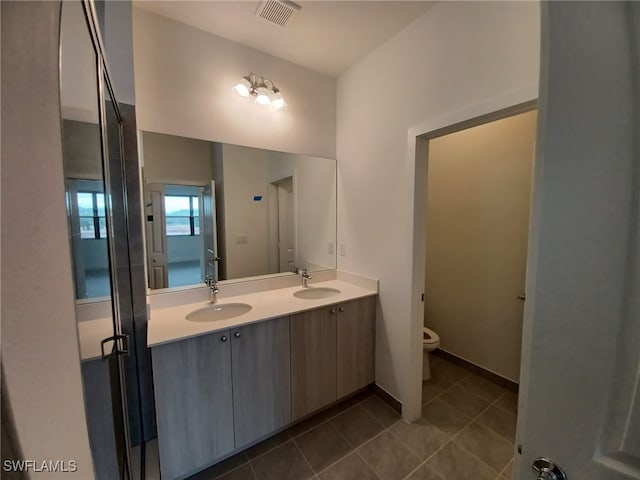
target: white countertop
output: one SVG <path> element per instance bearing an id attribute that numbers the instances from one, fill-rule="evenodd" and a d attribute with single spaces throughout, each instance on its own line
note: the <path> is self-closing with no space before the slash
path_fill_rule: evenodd
<path id="1" fill-rule="evenodd" d="M 377 281 L 374 289 L 372 285 L 357 284 L 342 280 L 331 280 L 320 282 L 310 283 L 309 288 L 326 287 L 337 289 L 341 292 L 329 298 L 317 299 L 301 299 L 294 297 L 293 293 L 303 288 L 299 285 L 290 287 L 226 297 L 219 300 L 218 304 L 233 303 L 245 303 L 253 306 L 250 311 L 234 318 L 209 322 L 194 322 L 185 319 L 186 315 L 193 311 L 210 305 L 209 301 L 184 304 L 162 308 L 152 308 L 148 326 L 147 345 L 151 347 L 212 332 L 221 331 L 273 318 L 280 317 L 377 294 Z"/>

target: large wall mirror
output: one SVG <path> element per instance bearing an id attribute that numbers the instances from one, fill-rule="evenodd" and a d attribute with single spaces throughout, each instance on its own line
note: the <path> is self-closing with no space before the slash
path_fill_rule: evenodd
<path id="1" fill-rule="evenodd" d="M 146 231 L 146 245 L 149 287 L 153 289 L 180 287 L 201 284 L 208 276 L 218 281 L 244 279 L 275 274 L 290 275 L 302 268 L 314 271 L 336 269 L 336 160 L 246 147 L 151 132 L 140 132 Z"/>
<path id="2" fill-rule="evenodd" d="M 81 300 L 109 297 L 111 293 L 107 236 L 100 119 L 97 74 L 97 58 L 87 26 L 82 4 L 64 2 L 61 29 L 61 96 L 65 181 L 66 185 L 68 218 L 73 260 L 76 299 Z"/>

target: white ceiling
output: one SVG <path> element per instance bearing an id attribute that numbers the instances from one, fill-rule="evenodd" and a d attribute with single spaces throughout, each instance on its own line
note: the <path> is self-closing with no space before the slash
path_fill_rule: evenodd
<path id="1" fill-rule="evenodd" d="M 135 6 L 214 34 L 330 76 L 337 76 L 407 25 L 430 7 L 434 1 L 297 1 L 302 7 L 285 28 L 264 20 L 255 14 L 260 1 L 175 1 L 139 0 L 134 2 Z"/>

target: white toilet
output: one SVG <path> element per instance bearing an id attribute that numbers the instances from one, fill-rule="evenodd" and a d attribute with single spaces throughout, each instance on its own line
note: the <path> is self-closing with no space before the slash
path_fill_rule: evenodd
<path id="1" fill-rule="evenodd" d="M 437 333 L 427 327 L 423 327 L 423 380 L 427 380 L 431 378 L 430 377 L 429 352 L 430 352 L 439 347 L 440 343 L 440 339 Z"/>

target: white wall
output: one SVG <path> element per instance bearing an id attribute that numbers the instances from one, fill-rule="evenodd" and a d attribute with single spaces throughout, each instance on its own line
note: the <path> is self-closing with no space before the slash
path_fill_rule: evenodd
<path id="1" fill-rule="evenodd" d="M 337 144 L 338 172 L 338 241 L 346 245 L 346 256 L 338 256 L 338 268 L 371 276 L 380 280 L 380 307 L 378 311 L 376 357 L 376 383 L 402 401 L 414 404 L 419 394 L 419 380 L 410 367 L 414 361 L 409 352 L 416 353 L 415 337 L 423 319 L 411 315 L 412 304 L 414 159 L 410 157 L 409 130 L 427 123 L 435 128 L 507 106 L 536 98 L 539 62 L 539 4 L 526 2 L 442 2 L 435 5 L 418 19 L 341 76 L 338 82 Z"/>
<path id="2" fill-rule="evenodd" d="M 268 234 L 267 174 L 268 164 L 268 151 L 231 145 L 222 145 L 222 151 L 224 187 L 225 249 L 226 278 L 231 279 L 264 274 L 269 269 L 267 240 Z M 262 201 L 253 201 L 254 195 L 262 196 Z M 244 237 L 246 243 L 240 243 L 239 237 Z"/>
<path id="3" fill-rule="evenodd" d="M 135 101 L 135 90 L 133 70 L 133 51 L 132 44 L 133 40 L 132 23 L 132 1 L 104 1 L 104 27 L 103 38 L 108 67 L 116 97 L 119 102 L 134 105 Z"/>
<path id="4" fill-rule="evenodd" d="M 71 263 L 66 216 L 60 116 L 58 52 L 60 2 L 2 2 L 2 120 L 2 138 L 2 359 L 7 387 L 24 458 L 35 460 L 77 460 L 77 473 L 30 473 L 29 478 L 65 478 L 92 479 L 93 470 L 84 409 Z"/>
<path id="5" fill-rule="evenodd" d="M 284 155 L 291 160 L 296 182 L 294 186 L 296 215 L 296 234 L 299 263 L 299 268 L 307 268 L 311 270 L 332 269 L 336 267 L 336 192 L 335 188 L 336 174 L 335 164 L 333 160 L 296 155 Z M 333 243 L 333 253 L 329 253 L 329 243 Z"/>
<path id="6" fill-rule="evenodd" d="M 98 269 L 109 269 L 108 255 L 107 250 L 106 239 L 81 239 L 79 242 L 83 259 L 83 266 L 85 270 Z"/>
<path id="7" fill-rule="evenodd" d="M 202 246 L 202 239 L 200 235 L 195 236 L 167 236 L 167 257 L 169 263 L 184 262 L 189 262 L 200 261 Z"/>
<path id="8" fill-rule="evenodd" d="M 336 106 L 336 80 L 252 49 L 148 12 L 134 8 L 133 16 L 134 60 L 137 119 L 139 129 L 240 145 L 335 158 Z M 281 90 L 289 106 L 279 111 L 261 107 L 243 99 L 232 91 L 232 87 L 244 76 L 252 72 L 273 80 Z"/>

